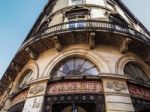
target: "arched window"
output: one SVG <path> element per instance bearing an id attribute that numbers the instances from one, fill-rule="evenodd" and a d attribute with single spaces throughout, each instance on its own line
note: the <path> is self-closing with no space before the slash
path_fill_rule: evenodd
<path id="1" fill-rule="evenodd" d="M 52 72 L 52 76 L 53 78 L 57 77 L 72 76 L 97 76 L 99 75 L 99 71 L 96 66 L 95 64 L 94 64 L 90 61 L 84 58 L 74 57 L 73 58 L 69 58 L 69 59 L 62 62 L 56 66 Z"/>
<path id="2" fill-rule="evenodd" d="M 150 86 L 150 79 L 146 73 L 138 66 L 137 65 L 132 63 L 128 63 L 127 65 L 126 63 L 124 70 L 124 74 L 129 75 L 131 79 L 136 81 L 142 84 L 149 84 Z"/>
<path id="3" fill-rule="evenodd" d="M 23 88 L 28 85 L 27 84 L 27 83 L 32 80 L 32 76 L 31 78 L 33 71 L 31 70 L 29 70 L 24 73 L 26 74 L 23 74 L 23 77 L 20 83 L 19 88 Z"/>

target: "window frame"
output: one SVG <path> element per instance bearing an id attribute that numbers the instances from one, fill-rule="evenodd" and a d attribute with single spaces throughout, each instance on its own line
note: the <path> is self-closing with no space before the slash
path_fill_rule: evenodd
<path id="1" fill-rule="evenodd" d="M 146 71 L 138 64 L 137 63 L 129 62 L 125 64 L 125 66 L 124 66 L 124 73 L 126 75 L 129 76 L 130 79 L 129 79 L 129 81 L 135 82 L 143 85 L 144 84 L 144 85 L 150 85 L 150 76 L 146 73 Z M 136 78 L 132 76 L 133 75 L 135 74 L 132 72 L 137 71 L 138 74 L 135 75 L 135 76 L 137 76 Z M 131 70 L 130 73 L 127 73 L 125 69 L 128 69 Z M 139 75 L 139 70 L 142 73 L 142 77 Z M 143 76 L 149 79 L 148 80 L 145 80 L 143 79 Z M 130 66 L 134 67 L 134 71 L 133 71 L 133 69 L 131 69 L 131 67 L 129 68 L 129 64 Z M 132 75 L 130 73 L 133 73 Z M 127 66 L 128 68 L 126 68 Z M 135 69 L 137 69 L 135 70 Z M 129 71 L 128 71 L 129 72 Z"/>
<path id="2" fill-rule="evenodd" d="M 33 71 L 31 70 L 27 70 L 21 75 L 23 75 L 20 81 L 19 80 L 18 88 L 21 89 L 26 87 L 28 83 L 28 81 L 29 83 L 31 79 L 32 81 L 32 77 Z"/>
<path id="3" fill-rule="evenodd" d="M 86 0 L 70 0 L 71 4 L 74 5 L 81 5 L 86 3 Z"/>
<path id="4" fill-rule="evenodd" d="M 66 77 L 81 77 L 85 76 L 89 77 L 87 76 L 91 77 L 90 76 L 94 77 L 95 76 L 99 76 L 100 72 L 100 71 L 96 65 L 96 64 L 91 61 L 88 59 L 80 57 L 71 57 L 62 61 L 57 64 L 56 65 L 52 70 L 52 71 L 50 75 L 52 78 L 52 79 Z M 77 59 L 79 61 L 79 60 L 81 61 L 82 59 L 83 64 L 82 62 L 83 66 L 82 64 L 81 69 L 80 67 L 81 71 L 76 70 L 75 68 L 76 64 L 77 64 L 78 65 L 79 65 L 79 62 L 78 63 L 78 64 L 77 63 Z M 74 62 L 74 69 L 70 70 L 69 70 L 71 67 L 71 65 L 68 66 L 68 63 L 66 63 L 73 60 Z M 86 67 L 82 68 L 82 67 L 86 65 L 83 65 L 86 63 L 91 64 L 91 67 L 85 69 L 85 68 Z M 65 71 L 60 70 L 62 66 L 68 69 L 68 72 L 63 72 Z M 95 74 L 87 74 L 91 72 L 91 70 L 94 70 Z M 56 72 L 61 72 L 63 74 L 65 75 L 57 75 L 60 74 Z M 82 71 L 84 69 L 86 70 L 84 71 Z"/>

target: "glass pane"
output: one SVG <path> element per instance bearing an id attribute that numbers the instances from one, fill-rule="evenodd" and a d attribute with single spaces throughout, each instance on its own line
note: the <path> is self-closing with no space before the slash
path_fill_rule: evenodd
<path id="1" fill-rule="evenodd" d="M 83 64 L 82 68 L 82 71 L 89 69 L 93 67 L 94 67 L 94 65 L 88 61 L 87 61 Z"/>
<path id="2" fill-rule="evenodd" d="M 67 65 L 70 71 L 74 70 L 75 68 L 75 64 L 74 59 L 70 59 L 70 60 L 66 62 Z"/>
<path id="3" fill-rule="evenodd" d="M 24 77 L 21 82 L 19 86 L 21 88 L 25 86 L 26 86 L 27 82 L 31 81 L 32 80 L 32 76 L 31 78 L 33 71 L 28 71 L 24 76 Z"/>
<path id="4" fill-rule="evenodd" d="M 72 58 L 60 64 L 60 67 L 59 65 L 57 70 L 55 69 L 52 74 L 54 78 L 55 77 L 68 76 L 84 75 L 91 75 L 96 76 L 94 75 L 99 75 L 99 71 L 98 70 L 95 66 L 94 64 L 87 60 L 83 58 Z"/>
<path id="5" fill-rule="evenodd" d="M 131 79 L 132 78 L 135 78 L 131 71 L 130 71 L 129 67 L 126 66 L 125 69 L 125 75 L 129 75 Z"/>
<path id="6" fill-rule="evenodd" d="M 58 71 L 60 71 L 67 74 L 67 73 L 71 72 L 70 71 L 67 65 L 65 64 L 63 64 L 59 69 Z"/>
<path id="7" fill-rule="evenodd" d="M 89 75 L 98 76 L 99 74 L 97 68 L 93 67 L 95 68 L 92 68 L 85 72 L 85 74 Z"/>
<path id="8" fill-rule="evenodd" d="M 138 67 L 135 67 L 135 68 L 137 72 L 138 77 L 142 78 L 143 74 L 144 74 L 142 70 Z"/>
<path id="9" fill-rule="evenodd" d="M 76 58 L 75 61 L 75 70 L 81 71 L 80 70 L 81 66 L 83 65 L 85 60 L 80 58 Z"/>
<path id="10" fill-rule="evenodd" d="M 53 77 L 56 78 L 54 77 L 59 77 L 66 76 L 66 74 L 62 72 L 58 71 L 54 71 L 56 72 L 53 72 Z"/>
<path id="11" fill-rule="evenodd" d="M 127 64 L 125 67 L 125 71 L 124 69 L 125 74 L 129 75 L 134 79 L 140 82 L 140 83 L 144 83 L 147 84 L 145 83 L 149 84 L 150 82 L 149 81 L 149 77 L 144 73 L 145 72 L 141 70 L 143 69 L 140 69 L 137 65 L 131 64 Z"/>

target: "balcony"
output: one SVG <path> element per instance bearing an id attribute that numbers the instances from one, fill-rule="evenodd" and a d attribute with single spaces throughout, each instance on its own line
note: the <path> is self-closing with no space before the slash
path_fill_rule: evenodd
<path id="1" fill-rule="evenodd" d="M 82 31 L 86 32 L 84 31 L 103 32 L 125 35 L 134 40 L 140 41 L 141 42 L 149 46 L 150 46 L 150 38 L 143 34 L 133 29 L 126 26 L 122 26 L 118 24 L 115 24 L 111 22 L 107 22 L 94 20 L 84 20 L 82 21 L 76 21 L 68 22 L 60 24 L 55 25 L 51 27 L 49 27 L 39 32 L 34 34 L 25 40 L 20 49 L 24 48 L 30 44 L 35 42 L 36 41 L 46 37 L 51 37 L 51 36 L 60 34 L 68 32 Z"/>

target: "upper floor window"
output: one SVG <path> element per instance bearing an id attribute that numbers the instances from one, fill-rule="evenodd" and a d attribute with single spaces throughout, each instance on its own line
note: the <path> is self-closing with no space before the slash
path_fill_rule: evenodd
<path id="1" fill-rule="evenodd" d="M 71 0 L 71 4 L 73 5 L 84 4 L 85 4 L 85 0 Z"/>
<path id="2" fill-rule="evenodd" d="M 32 80 L 32 76 L 31 78 L 33 71 L 30 70 L 25 73 L 23 78 L 20 83 L 19 88 L 22 88 L 26 86 L 28 82 Z"/>
<path id="3" fill-rule="evenodd" d="M 150 77 L 148 77 L 148 75 L 138 66 L 135 64 L 129 63 L 125 65 L 124 72 L 125 74 L 130 76 L 131 79 L 136 81 L 142 84 L 149 84 L 150 86 Z"/>
<path id="4" fill-rule="evenodd" d="M 73 58 L 69 58 L 68 60 L 64 61 L 61 63 L 55 68 L 54 69 L 52 73 L 52 77 L 54 78 L 57 77 L 72 76 L 97 76 L 99 75 L 99 71 L 96 66 L 95 64 L 94 64 L 90 61 L 86 59 L 82 58 L 75 57 Z"/>

